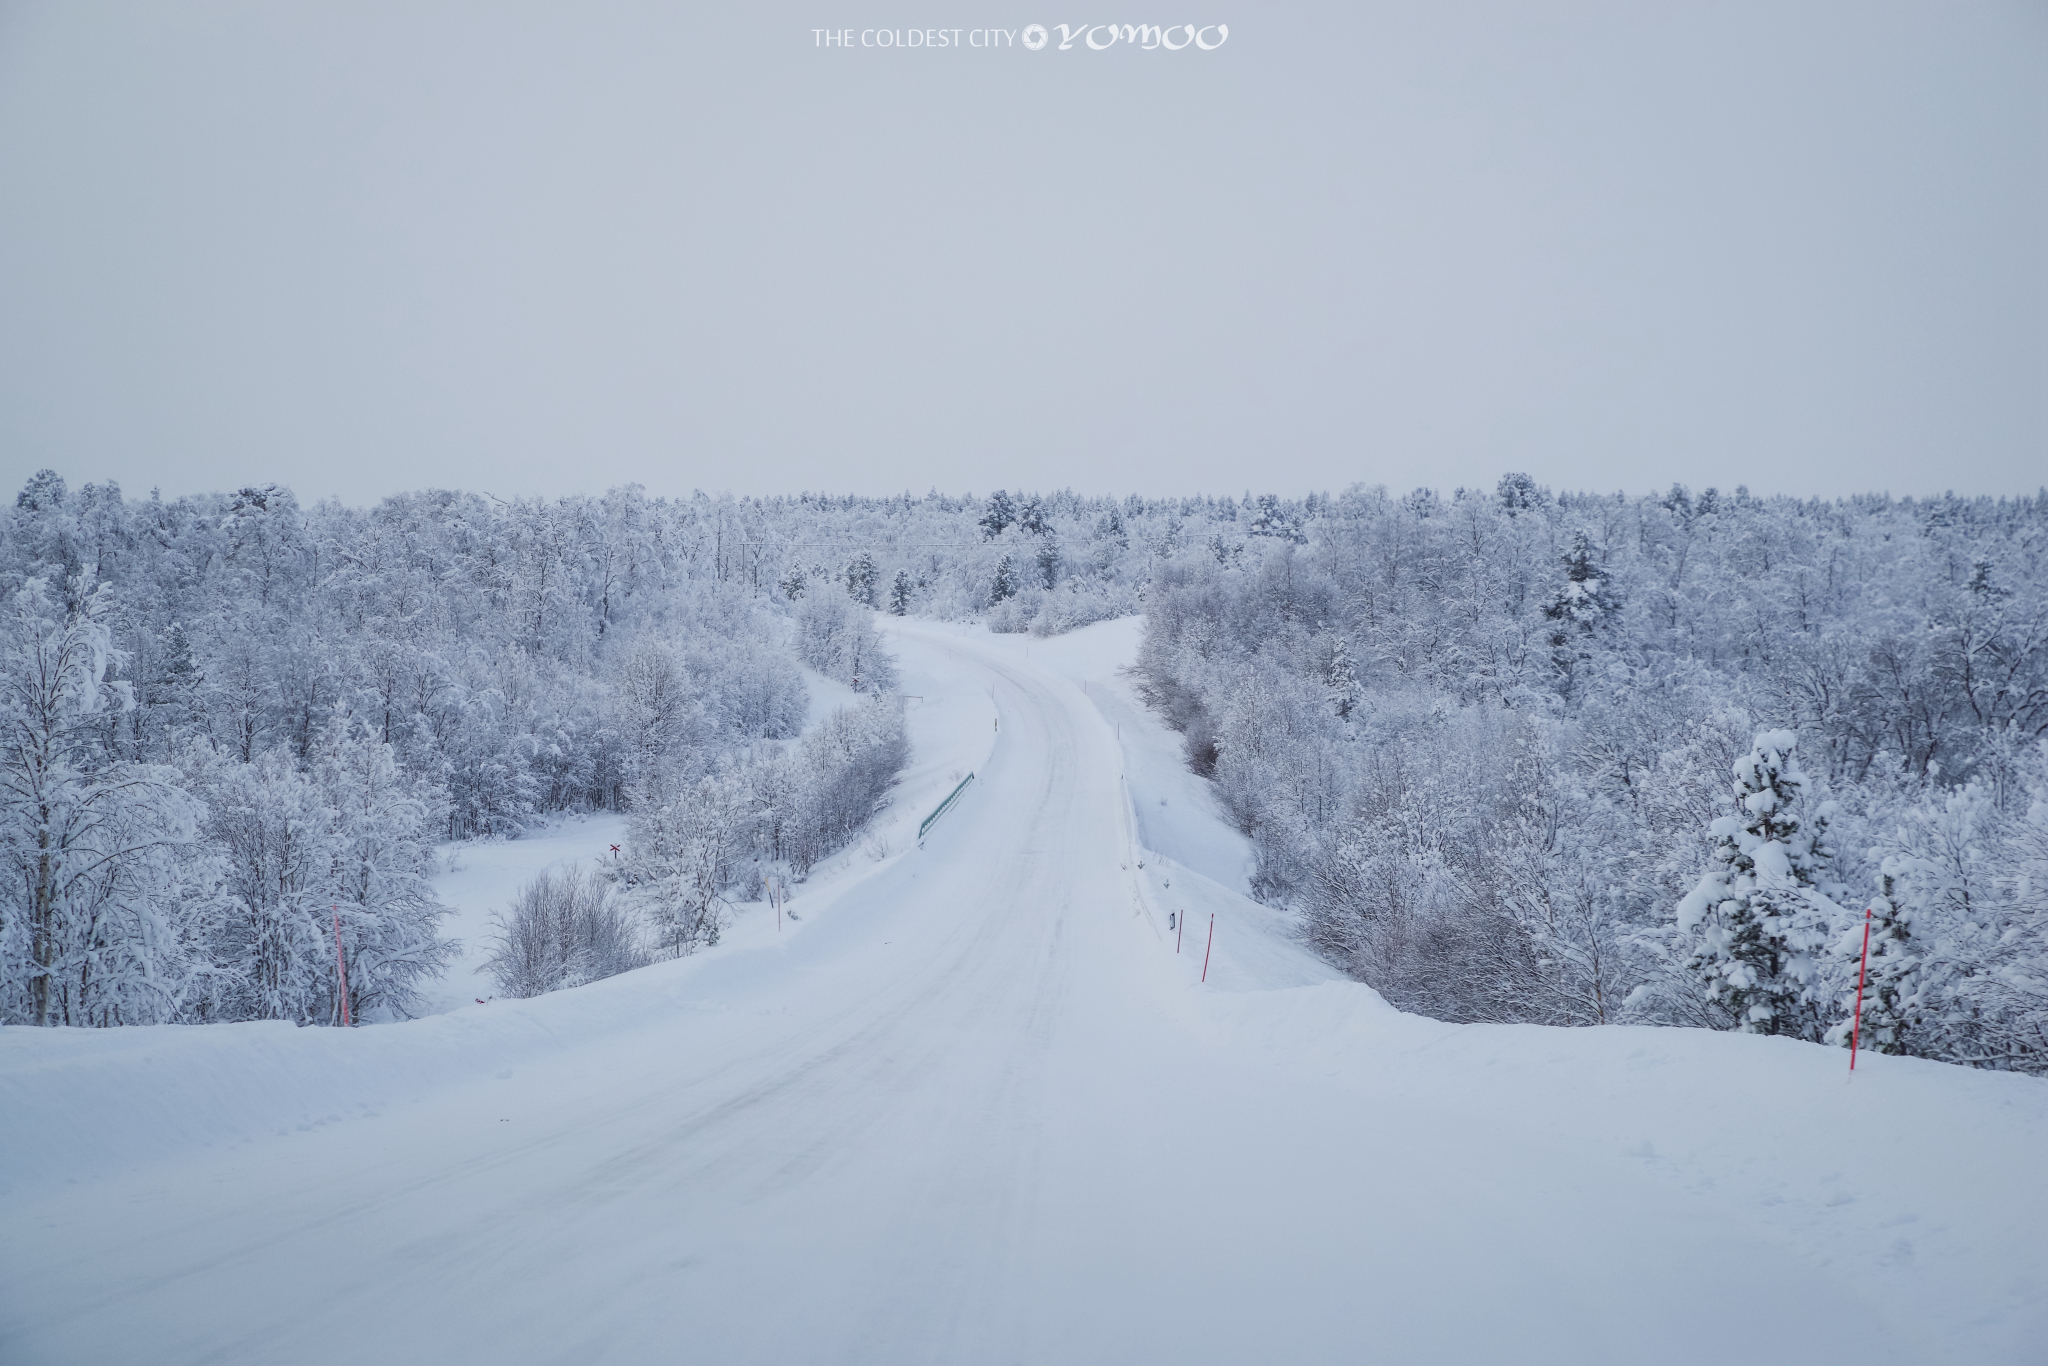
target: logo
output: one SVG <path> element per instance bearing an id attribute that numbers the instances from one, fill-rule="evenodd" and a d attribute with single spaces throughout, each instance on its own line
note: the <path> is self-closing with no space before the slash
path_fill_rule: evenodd
<path id="1" fill-rule="evenodd" d="M 823 48 L 1006 48 L 1020 46 L 1033 53 L 1047 49 L 1054 36 L 1046 24 L 1032 23 L 1020 29 L 813 29 L 814 45 Z M 1146 50 L 1177 51 L 1192 47 L 1207 52 L 1221 47 L 1230 39 L 1229 25 L 1069 24 L 1056 24 L 1059 52 L 1080 48 L 1099 52 L 1121 44 Z"/>
<path id="2" fill-rule="evenodd" d="M 1229 39 L 1229 25 L 1220 24 L 1197 26 L 1190 24 L 1165 26 L 1120 24 L 1072 25 L 1063 23 L 1054 26 L 1059 30 L 1058 50 L 1065 51 L 1080 43 L 1090 50 L 1103 51 L 1120 42 L 1145 49 L 1179 50 L 1192 46 L 1204 51 L 1220 48 Z M 1034 51 L 1044 48 L 1050 36 L 1044 26 L 1034 24 L 1025 30 L 1025 47 Z"/>

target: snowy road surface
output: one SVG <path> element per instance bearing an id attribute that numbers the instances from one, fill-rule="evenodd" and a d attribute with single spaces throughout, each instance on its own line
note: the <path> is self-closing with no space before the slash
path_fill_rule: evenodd
<path id="1" fill-rule="evenodd" d="M 2048 1088 L 2036 1080 L 1878 1058 L 1847 1085 L 1840 1053 L 1778 1041 L 1675 1031 L 1454 1027 L 1400 1015 L 1305 957 L 1227 883 L 1239 849 L 1109 668 L 1131 643 L 1126 622 L 1029 643 L 897 624 L 919 758 L 880 842 L 794 903 L 803 918 L 778 936 L 756 912 L 715 952 L 566 993 L 345 1033 L 261 1025 L 119 1032 L 5 1030 L 1 1039 L 0 1360 L 8 1363 L 1191 1362 L 2038 1362 L 2048 1358 L 2043 1289 Z M 1197 941 L 1176 956 L 1165 914 L 1218 915 L 1217 964 L 1203 987 Z M 981 778 L 919 851 L 903 835 L 967 766 Z"/>

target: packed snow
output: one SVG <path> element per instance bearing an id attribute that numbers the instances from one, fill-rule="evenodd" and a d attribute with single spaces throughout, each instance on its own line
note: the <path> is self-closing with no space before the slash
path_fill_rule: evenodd
<path id="1" fill-rule="evenodd" d="M 745 906 L 715 948 L 568 991 L 481 1004 L 473 949 L 440 985 L 445 1014 L 347 1031 L 276 1024 L 0 1031 L 1 1358 L 10 1363 L 361 1361 L 1108 1362 L 2040 1362 L 2048 1330 L 2048 1082 L 1867 1053 L 1850 1077 L 1843 1051 L 1781 1039 L 1681 1029 L 1450 1025 L 1398 1012 L 1306 951 L 1286 918 L 1246 897 L 1252 853 L 1120 674 L 1139 638 L 1131 619 L 1042 640 L 909 620 L 886 623 L 908 702 L 913 762 L 868 838 L 819 865 L 786 907 Z M 460 848 L 437 885 L 467 943 L 533 871 L 605 855 L 617 826 L 597 818 Z M 970 771 L 978 779 L 918 847 L 917 823 Z"/>

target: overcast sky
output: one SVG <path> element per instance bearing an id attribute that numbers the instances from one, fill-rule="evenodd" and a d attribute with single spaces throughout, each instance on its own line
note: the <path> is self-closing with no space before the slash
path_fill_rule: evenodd
<path id="1" fill-rule="evenodd" d="M 270 480 L 356 503 L 421 485 L 564 494 L 638 480 L 654 492 L 1039 488 L 1166 492 L 1487 485 L 1512 468 L 1559 487 L 1644 490 L 1674 482 L 1803 494 L 2031 491 L 2048 480 L 2048 3 L 2011 0 L 1328 4 L 1185 0 L 1156 11 L 939 3 L 607 3 L 0 0 L 0 473 L 11 491 L 36 468 L 170 494 Z M 1059 49 L 1062 21 L 1228 24 L 1221 47 Z M 863 48 L 862 30 L 946 27 L 962 47 Z M 1046 48 L 968 46 L 973 29 L 1053 26 Z M 854 47 L 819 46 L 816 28 L 853 29 Z"/>

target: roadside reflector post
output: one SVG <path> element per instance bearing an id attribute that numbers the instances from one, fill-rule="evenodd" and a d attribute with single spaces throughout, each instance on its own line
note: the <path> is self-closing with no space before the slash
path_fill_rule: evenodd
<path id="1" fill-rule="evenodd" d="M 1871 907 L 1866 907 L 1866 918 L 1864 928 L 1859 975 L 1853 1014 L 1850 1071 L 1855 1070 L 1860 1031 L 1860 1011 L 1867 973 L 1867 967 L 1870 927 L 1872 912 Z"/>
<path id="2" fill-rule="evenodd" d="M 1201 981 L 1205 983 L 1210 960 L 1210 955 L 1213 948 L 1214 914 L 1212 913 L 1209 919 L 1208 941 L 1205 950 L 1204 965 L 1202 970 Z"/>
<path id="3" fill-rule="evenodd" d="M 333 904 L 333 914 L 337 961 L 337 969 L 341 1022 L 344 1027 L 351 1027 L 352 1023 L 349 1002 L 341 933 L 341 925 L 338 912 L 338 904 Z"/>

